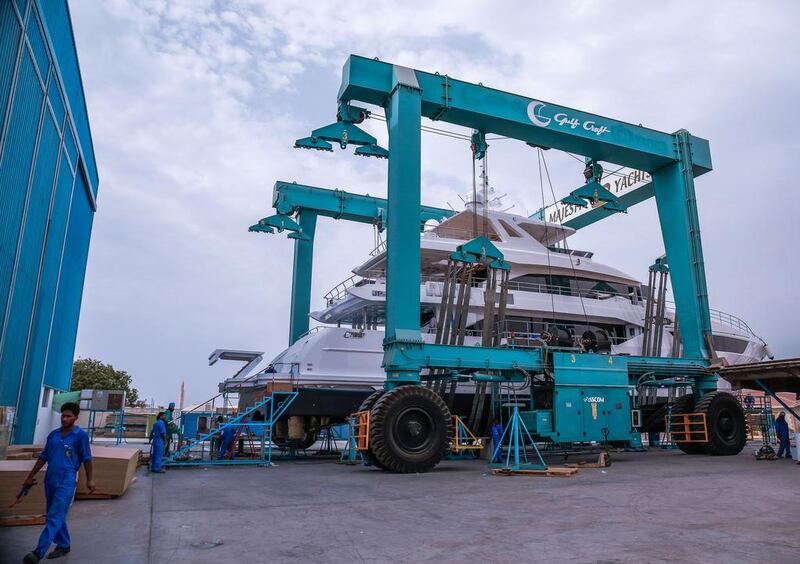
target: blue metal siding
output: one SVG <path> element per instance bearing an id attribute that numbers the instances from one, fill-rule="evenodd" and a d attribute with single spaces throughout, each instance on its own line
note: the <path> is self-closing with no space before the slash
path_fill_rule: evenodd
<path id="1" fill-rule="evenodd" d="M 51 80 L 48 89 L 48 98 L 59 129 L 63 129 L 64 123 L 65 109 L 63 99 L 59 90 L 57 80 Z"/>
<path id="2" fill-rule="evenodd" d="M 93 219 L 93 214 L 87 194 L 84 178 L 78 173 L 75 184 L 57 294 L 51 341 L 44 381 L 46 385 L 65 390 L 69 385 L 83 289 L 84 278 L 89 245 L 89 240 Z"/>
<path id="3" fill-rule="evenodd" d="M 64 84 L 64 88 L 73 115 L 78 137 L 89 176 L 88 180 L 93 192 L 96 196 L 99 182 L 92 141 L 77 53 L 75 47 L 67 0 L 38 0 L 37 4 L 40 8 L 52 42 Z"/>
<path id="4" fill-rule="evenodd" d="M 54 375 L 50 378 L 43 378 L 45 365 L 51 340 L 51 327 L 54 316 L 54 306 L 65 239 L 70 203 L 73 193 L 74 177 L 62 150 L 54 197 L 45 243 L 45 255 L 43 263 L 30 343 L 28 362 L 24 375 L 24 380 L 33 379 L 55 388 L 65 390 L 69 387 L 69 380 L 64 381 L 63 375 Z"/>
<path id="5" fill-rule="evenodd" d="M 0 165 L 0 201 L 4 202 L 0 207 L 0 351 L 5 352 L 7 333 L 5 321 L 11 295 L 11 286 L 31 170 L 34 154 L 42 103 L 44 97 L 29 53 L 26 49 L 23 54 L 9 126 L 9 130 Z M 19 372 L 7 372 L 4 365 L 0 362 L 0 405 L 16 405 L 19 382 Z"/>
<path id="6" fill-rule="evenodd" d="M 68 10 L 65 0 L 0 0 L 0 405 L 17 407 L 17 418 L 11 441 L 24 444 L 32 441 L 42 384 L 64 390 L 69 388 L 94 208 L 94 195 L 97 191 L 97 174 Z"/>
<path id="7" fill-rule="evenodd" d="M 0 1 L 0 147 L 2 142 L 8 103 L 16 64 L 21 33 L 21 29 L 12 4 L 7 1 Z"/>
<path id="8" fill-rule="evenodd" d="M 35 60 L 42 80 L 46 81 L 48 76 L 50 61 L 43 37 L 41 27 L 39 22 L 38 16 L 34 10 L 31 14 L 28 20 L 27 29 L 28 40 L 33 51 Z"/>
<path id="9" fill-rule="evenodd" d="M 17 266 L 6 329 L 7 334 L 0 360 L 0 372 L 7 374 L 22 374 L 29 354 L 28 347 L 35 299 L 38 289 L 47 220 L 49 214 L 60 141 L 58 132 L 48 111 L 44 115 L 34 173 L 31 186 Z M 36 422 L 39 397 L 42 385 L 42 374 L 22 380 L 22 391 L 17 406 L 16 424 L 19 428 L 34 429 Z"/>

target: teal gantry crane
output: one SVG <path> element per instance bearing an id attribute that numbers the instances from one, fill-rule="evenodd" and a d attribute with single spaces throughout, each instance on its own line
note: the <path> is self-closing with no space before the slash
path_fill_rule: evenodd
<path id="1" fill-rule="evenodd" d="M 519 414 L 534 438 L 559 442 L 602 442 L 608 444 L 640 445 L 640 423 L 646 407 L 638 404 L 642 386 L 675 387 L 692 390 L 672 407 L 671 414 L 700 413 L 707 430 L 707 441 L 690 440 L 688 429 L 678 444 L 686 453 L 737 454 L 744 446 L 745 421 L 741 407 L 732 395 L 718 391 L 704 265 L 693 178 L 712 170 L 709 142 L 684 130 L 666 133 L 432 73 L 353 55 L 345 63 L 338 98 L 337 123 L 315 130 L 310 137 L 297 140 L 297 147 L 332 150 L 331 143 L 360 145 L 357 154 L 388 158 L 388 196 L 379 216 L 387 227 L 387 294 L 383 368 L 386 373 L 385 389 L 365 402 L 371 413 L 369 435 L 370 457 L 382 468 L 400 472 L 424 472 L 436 466 L 448 449 L 452 415 L 438 393 L 420 384 L 422 375 L 439 374 L 477 382 L 531 382 L 531 408 Z M 470 128 L 480 142 L 490 133 L 521 141 L 535 148 L 563 150 L 586 157 L 586 182 L 563 200 L 567 203 L 599 206 L 602 211 L 592 214 L 592 222 L 627 208 L 600 185 L 601 161 L 645 171 L 652 176 L 652 188 L 643 194 L 655 196 L 664 245 L 669 262 L 683 353 L 682 358 L 602 354 L 545 346 L 518 349 L 499 345 L 470 346 L 425 343 L 420 332 L 420 142 L 422 117 Z M 297 277 L 310 276 L 310 254 L 304 258 L 296 248 L 293 299 L 292 338 L 296 338 L 303 311 L 307 314 L 307 283 Z M 388 152 L 356 126 L 370 113 L 355 102 L 379 106 L 385 110 L 389 141 Z M 502 264 L 502 256 L 486 252 L 487 243 L 478 239 L 465 244 L 451 259 L 483 263 L 488 271 Z M 293 228 L 299 242 L 313 232 L 313 220 L 304 224 L 302 209 L 288 206 L 278 216 L 300 211 L 300 220 L 295 226 L 280 217 L 263 219 L 263 227 Z M 295 299 L 306 300 L 295 308 Z"/>

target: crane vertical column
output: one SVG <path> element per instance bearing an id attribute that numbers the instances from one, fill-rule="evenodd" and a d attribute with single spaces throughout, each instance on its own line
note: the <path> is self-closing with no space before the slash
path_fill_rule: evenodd
<path id="1" fill-rule="evenodd" d="M 301 228 L 301 233 L 308 238 L 295 238 L 291 302 L 289 337 L 289 345 L 293 344 L 302 335 L 309 330 L 309 316 L 311 301 L 311 288 L 313 265 L 313 247 L 317 217 L 316 213 L 304 210 L 298 214 L 297 221 Z"/>
<path id="2" fill-rule="evenodd" d="M 419 231 L 420 225 L 421 125 L 421 91 L 414 70 L 394 65 L 393 70 L 393 87 L 385 108 L 389 137 L 387 243 L 387 294 L 384 351 L 394 346 L 402 346 L 403 342 L 421 342 L 419 298 L 420 278 L 420 252 Z M 419 371 L 391 370 L 387 372 L 386 388 L 391 389 L 403 383 L 419 382 Z"/>
<path id="3" fill-rule="evenodd" d="M 692 145 L 688 132 L 680 131 L 674 134 L 680 160 L 652 172 L 654 190 L 665 249 L 670 266 L 677 315 L 681 329 L 681 337 L 685 358 L 706 359 L 713 355 L 708 343 L 711 327 L 701 242 L 692 169 Z"/>

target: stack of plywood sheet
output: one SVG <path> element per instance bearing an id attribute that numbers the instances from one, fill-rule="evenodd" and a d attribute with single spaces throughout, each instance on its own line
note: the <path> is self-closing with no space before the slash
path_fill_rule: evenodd
<path id="1" fill-rule="evenodd" d="M 94 477 L 97 488 L 93 495 L 89 492 L 86 483 L 85 469 L 82 464 L 79 474 L 77 497 L 83 499 L 116 497 L 123 495 L 134 479 L 134 474 L 138 463 L 140 452 L 139 448 L 104 446 L 92 445 Z"/>
<path id="2" fill-rule="evenodd" d="M 44 476 L 41 472 L 37 477 L 38 484 L 31 489 L 28 495 L 13 507 L 9 507 L 14 501 L 26 477 L 35 464 L 35 460 L 5 460 L 0 462 L 0 525 L 39 524 L 45 522 L 43 517 L 46 512 L 46 503 L 43 482 Z"/>
<path id="3" fill-rule="evenodd" d="M 8 445 L 6 452 L 6 460 L 29 460 L 37 458 L 42 449 L 42 445 Z"/>

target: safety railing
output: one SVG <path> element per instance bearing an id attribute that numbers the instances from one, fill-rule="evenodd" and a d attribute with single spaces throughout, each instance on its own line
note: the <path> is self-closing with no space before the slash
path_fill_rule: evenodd
<path id="1" fill-rule="evenodd" d="M 744 320 L 732 314 L 715 309 L 709 307 L 709 311 L 711 319 L 729 327 L 737 329 L 759 340 L 763 341 L 749 326 Z M 664 300 L 668 307 L 673 313 L 675 310 L 675 302 L 671 300 Z"/>

